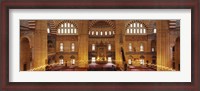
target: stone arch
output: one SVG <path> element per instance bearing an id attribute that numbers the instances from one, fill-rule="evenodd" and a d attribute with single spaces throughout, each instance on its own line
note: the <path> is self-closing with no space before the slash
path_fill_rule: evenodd
<path id="1" fill-rule="evenodd" d="M 68 20 L 63 20 L 65 21 L 62 21 L 59 23 L 58 24 L 56 27 L 57 30 L 61 25 L 61 24 L 66 23 L 70 23 L 74 25 L 77 30 L 78 30 L 78 27 L 76 23 L 72 21 Z"/>
<path id="2" fill-rule="evenodd" d="M 144 22 L 137 20 L 133 20 L 135 21 L 129 21 L 129 22 L 125 24 L 124 31 L 122 32 L 123 34 L 134 35 L 142 35 L 140 34 L 144 35 L 142 34 L 147 34 L 147 29 L 149 31 L 146 24 Z M 139 23 L 139 27 L 137 26 Z"/>
<path id="3" fill-rule="evenodd" d="M 20 71 L 26 71 L 31 69 L 32 65 L 32 50 L 30 46 L 30 42 L 28 38 L 26 37 L 22 38 L 21 37 L 20 44 Z"/>
<path id="4" fill-rule="evenodd" d="M 90 21 L 89 24 L 89 30 L 88 28 L 89 31 L 88 32 L 91 38 L 92 37 L 113 37 L 115 34 L 115 27 L 113 22 L 109 20 L 92 20 L 94 21 Z"/>
<path id="5" fill-rule="evenodd" d="M 175 51 L 175 58 L 174 56 L 175 60 L 174 58 L 175 62 L 175 70 L 180 70 L 180 37 L 177 37 L 176 40 L 175 44 L 175 48 L 174 53 Z"/>
<path id="6" fill-rule="evenodd" d="M 27 38 L 29 42 L 30 46 L 31 49 L 32 47 L 32 42 L 30 37 L 28 36 L 24 36 L 20 38 L 20 42 L 21 41 L 25 38 Z"/>
<path id="7" fill-rule="evenodd" d="M 135 21 L 130 21 L 129 23 L 125 25 L 125 29 L 127 29 L 130 25 L 130 24 L 134 23 L 138 23 L 142 24 L 147 30 L 147 26 L 144 22 L 137 20 L 133 20 Z"/>
<path id="8" fill-rule="evenodd" d="M 92 28 L 93 25 L 99 21 L 105 21 L 107 23 L 115 30 L 115 23 L 113 21 L 109 20 L 94 20 L 92 21 L 91 21 L 89 25 L 89 29 Z"/>
<path id="9" fill-rule="evenodd" d="M 79 34 L 78 28 L 76 23 L 72 21 L 66 20 L 59 22 L 55 28 L 56 32 L 56 34 L 61 34 L 68 35 L 72 35 L 77 34 L 75 35 Z M 69 23 L 69 27 L 68 25 Z M 74 26 L 71 26 L 72 25 Z"/>

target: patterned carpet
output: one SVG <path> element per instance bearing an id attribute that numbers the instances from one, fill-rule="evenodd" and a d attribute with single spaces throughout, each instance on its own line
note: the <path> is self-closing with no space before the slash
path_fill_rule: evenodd
<path id="1" fill-rule="evenodd" d="M 65 67 L 67 66 L 57 65 L 49 67 L 48 67 L 47 71 L 123 71 L 123 69 L 121 69 L 118 67 L 115 66 L 117 65 L 110 63 L 104 64 L 100 64 L 93 63 L 89 64 L 88 68 L 79 68 L 75 66 Z M 152 67 L 140 66 L 128 66 L 127 71 L 156 71 L 156 69 L 150 68 Z"/>

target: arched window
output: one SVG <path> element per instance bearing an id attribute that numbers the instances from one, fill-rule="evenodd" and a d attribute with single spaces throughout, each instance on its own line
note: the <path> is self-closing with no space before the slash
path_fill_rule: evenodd
<path id="1" fill-rule="evenodd" d="M 156 51 L 154 49 L 154 48 L 152 48 L 152 52 Z"/>
<path id="2" fill-rule="evenodd" d="M 111 44 L 108 44 L 108 51 L 111 51 Z"/>
<path id="3" fill-rule="evenodd" d="M 143 65 L 144 65 L 144 59 L 140 59 L 140 64 Z"/>
<path id="4" fill-rule="evenodd" d="M 50 29 L 48 27 L 47 29 L 47 33 L 50 33 Z"/>
<path id="5" fill-rule="evenodd" d="M 146 33 L 146 29 L 143 29 L 143 32 Z"/>
<path id="6" fill-rule="evenodd" d="M 71 59 L 73 60 L 71 62 L 73 66 L 75 63 L 75 59 Z"/>
<path id="7" fill-rule="evenodd" d="M 61 34 L 63 34 L 63 29 L 61 29 Z"/>
<path id="8" fill-rule="evenodd" d="M 140 45 L 140 50 L 141 52 L 144 51 L 144 47 L 142 42 Z"/>
<path id="9" fill-rule="evenodd" d="M 130 30 L 129 28 L 131 35 L 133 31 L 132 30 L 131 28 Z"/>
<path id="10" fill-rule="evenodd" d="M 73 42 L 71 45 L 71 51 L 74 52 L 75 50 L 75 44 Z"/>
<path id="11" fill-rule="evenodd" d="M 128 46 L 129 51 L 132 51 L 132 43 L 129 43 L 129 48 Z"/>
<path id="12" fill-rule="evenodd" d="M 128 59 L 128 64 L 131 65 L 132 64 L 132 60 L 130 59 Z"/>
<path id="13" fill-rule="evenodd" d="M 126 34 L 131 35 L 141 35 L 146 34 L 146 26 L 145 28 L 144 24 L 141 23 L 136 21 L 137 22 L 133 22 L 129 24 L 128 25 L 126 30 Z"/>
<path id="14" fill-rule="evenodd" d="M 112 63 L 112 57 L 108 57 L 108 63 Z"/>
<path id="15" fill-rule="evenodd" d="M 96 60 L 95 57 L 92 57 L 91 61 L 93 62 L 91 63 L 95 63 Z"/>
<path id="16" fill-rule="evenodd" d="M 62 56 L 63 55 L 59 56 L 59 64 L 62 65 L 64 64 L 64 59 L 63 61 L 64 57 Z"/>
<path id="17" fill-rule="evenodd" d="M 77 30 L 75 29 L 74 28 L 74 33 L 77 34 Z"/>
<path id="18" fill-rule="evenodd" d="M 63 52 L 63 47 L 64 47 L 62 42 L 61 44 L 60 42 L 60 52 Z"/>
<path id="19" fill-rule="evenodd" d="M 111 33 L 113 32 L 109 31 L 109 35 L 113 34 Z"/>
<path id="20" fill-rule="evenodd" d="M 95 51 L 95 44 L 92 44 L 92 51 Z"/>
<path id="21" fill-rule="evenodd" d="M 156 29 L 155 28 L 153 32 L 156 33 Z"/>
<path id="22" fill-rule="evenodd" d="M 58 29 L 58 34 L 60 34 L 60 29 Z"/>
<path id="23" fill-rule="evenodd" d="M 64 60 L 62 59 L 60 59 L 60 65 L 63 65 L 64 64 Z"/>
<path id="24" fill-rule="evenodd" d="M 96 35 L 98 35 L 98 32 L 96 30 Z"/>
<path id="25" fill-rule="evenodd" d="M 105 31 L 105 35 L 107 35 L 107 31 Z"/>
<path id="26" fill-rule="evenodd" d="M 74 24 L 67 22 L 65 22 L 61 24 L 60 25 L 57 30 L 57 34 L 60 35 L 77 35 L 78 33 L 77 34 L 77 29 L 74 25 Z"/>

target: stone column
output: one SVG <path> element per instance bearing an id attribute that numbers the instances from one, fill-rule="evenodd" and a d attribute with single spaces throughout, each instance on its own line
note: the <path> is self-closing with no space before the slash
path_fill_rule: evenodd
<path id="1" fill-rule="evenodd" d="M 80 21 L 78 31 L 79 34 L 78 39 L 78 47 L 79 45 L 78 50 L 78 62 L 79 60 L 78 65 L 79 67 L 84 68 L 88 66 L 88 40 L 89 42 L 88 35 L 88 21 Z"/>
<path id="2" fill-rule="evenodd" d="M 33 49 L 34 47 L 33 51 L 34 49 L 33 53 L 34 55 L 33 64 L 34 68 L 40 67 L 41 66 L 45 66 L 43 65 L 47 64 L 47 51 L 48 53 L 47 46 L 47 21 L 45 20 L 39 20 L 37 21 L 36 22 L 36 26 L 34 34 L 34 44 Z"/>
<path id="3" fill-rule="evenodd" d="M 157 70 L 165 70 L 164 67 L 169 67 L 170 65 L 170 46 L 169 33 L 168 22 L 167 20 L 164 20 L 160 21 L 156 21 L 157 36 L 156 39 L 157 37 L 156 41 L 157 49 L 156 48 L 157 52 Z"/>
<path id="4" fill-rule="evenodd" d="M 118 65 L 119 67 L 123 67 L 122 60 L 123 62 L 122 58 L 121 49 L 122 46 L 124 49 L 125 51 L 125 48 L 123 46 L 124 43 L 125 45 L 124 41 L 125 42 L 123 37 L 124 36 L 120 34 L 124 32 L 123 24 L 124 25 L 122 21 L 116 21 L 116 25 L 115 36 L 115 58 L 116 62 L 115 60 L 117 66 Z"/>

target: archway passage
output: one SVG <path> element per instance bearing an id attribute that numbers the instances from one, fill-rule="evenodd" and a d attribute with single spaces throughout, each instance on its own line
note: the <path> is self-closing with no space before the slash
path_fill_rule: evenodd
<path id="1" fill-rule="evenodd" d="M 31 58 L 32 52 L 31 51 L 30 44 L 29 40 L 27 38 L 23 38 L 21 41 L 20 50 L 20 71 L 25 71 L 30 70 L 32 64 L 31 60 L 32 62 L 32 56 Z"/>
<path id="2" fill-rule="evenodd" d="M 175 50 L 175 70 L 178 70 L 179 72 L 180 68 L 180 38 L 179 36 L 176 40 L 175 48 L 174 52 Z"/>

